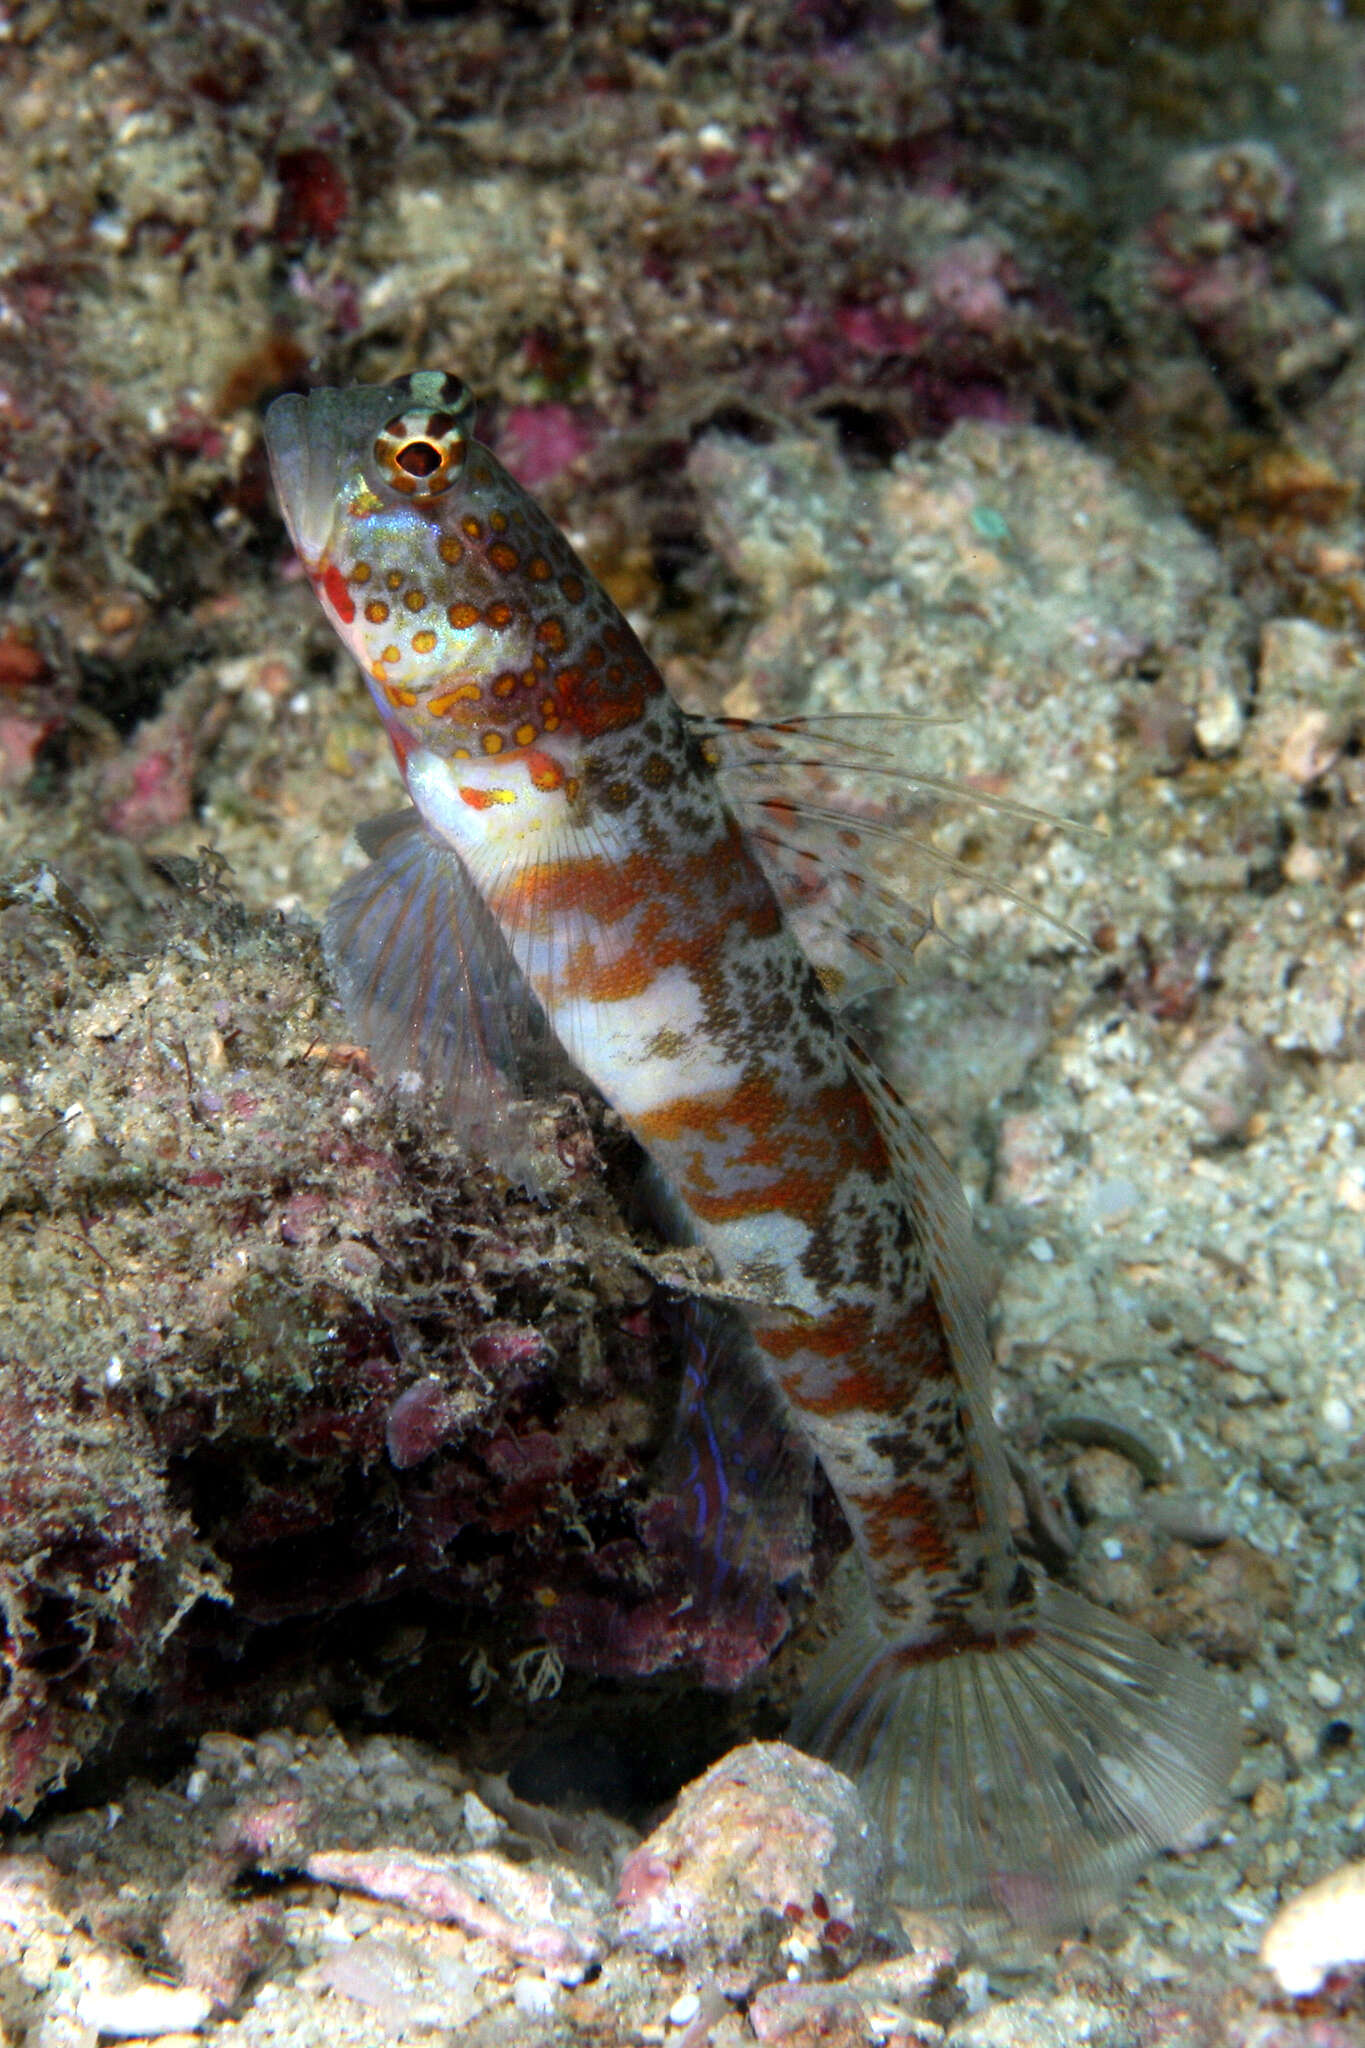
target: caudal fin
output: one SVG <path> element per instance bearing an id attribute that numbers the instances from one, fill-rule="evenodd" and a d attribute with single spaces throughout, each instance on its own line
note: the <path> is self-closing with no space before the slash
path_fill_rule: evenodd
<path id="1" fill-rule="evenodd" d="M 822 1652 L 794 1717 L 791 1738 L 857 1778 L 869 1806 L 884 1826 L 897 1868 L 897 1896 L 911 1903 L 985 1909 L 1038 1928 L 1081 1924 L 1117 1895 L 1152 1852 L 1184 1839 L 1220 1801 L 1237 1756 L 1238 1728 L 1208 1674 L 1128 1624 L 1060 1588 L 1042 1586 L 1026 1637 L 930 1659 L 879 1631 L 870 1607 Z"/>

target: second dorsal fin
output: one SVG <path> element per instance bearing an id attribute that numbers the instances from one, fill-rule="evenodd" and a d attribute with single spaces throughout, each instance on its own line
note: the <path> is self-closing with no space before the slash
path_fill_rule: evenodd
<path id="1" fill-rule="evenodd" d="M 945 798 L 966 807 L 1078 833 L 1090 830 L 1018 801 L 956 784 L 917 768 L 906 756 L 908 738 L 923 724 L 939 722 L 887 714 L 797 717 L 766 723 L 729 718 L 698 718 L 691 721 L 792 925 L 837 1009 L 910 977 L 913 955 L 928 933 L 938 931 L 934 899 L 948 877 L 965 878 L 981 890 L 1024 908 L 1075 944 L 1087 945 L 1082 935 L 1013 887 L 1004 877 L 965 863 L 932 843 L 930 807 Z"/>

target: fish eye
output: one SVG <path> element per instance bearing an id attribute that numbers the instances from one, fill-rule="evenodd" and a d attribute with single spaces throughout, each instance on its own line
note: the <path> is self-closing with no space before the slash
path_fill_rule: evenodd
<path id="1" fill-rule="evenodd" d="M 375 458 L 385 482 L 406 496 L 425 499 L 440 495 L 454 483 L 463 465 L 467 443 L 460 418 L 449 412 L 423 408 L 398 414 L 383 427 L 374 444 Z"/>
<path id="2" fill-rule="evenodd" d="M 419 479 L 426 479 L 441 467 L 441 451 L 429 441 L 413 441 L 408 443 L 397 452 L 395 459 L 397 465 L 409 475 Z"/>

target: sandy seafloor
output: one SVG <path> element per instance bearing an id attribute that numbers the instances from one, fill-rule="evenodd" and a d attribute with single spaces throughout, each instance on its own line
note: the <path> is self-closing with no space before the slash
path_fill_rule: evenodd
<path id="1" fill-rule="evenodd" d="M 396 1182 L 393 1115 L 330 1005 L 312 937 L 361 820 L 393 804 L 396 780 L 359 677 L 331 646 L 264 494 L 258 403 L 280 388 L 450 364 L 489 396 L 490 431 L 619 596 L 685 702 L 750 717 L 818 710 L 912 713 L 905 762 L 1088 829 L 917 798 L 913 834 L 958 865 L 912 871 L 940 926 L 877 1021 L 888 1064 L 969 1188 L 990 1275 L 1000 1418 L 1072 1522 L 1074 1582 L 1215 1665 L 1246 1737 L 1229 1804 L 1200 1846 L 1155 1864 L 1086 1944 L 1033 1951 L 989 1932 L 955 1943 L 919 2032 L 854 2013 L 764 2039 L 1339 2043 L 1365 2039 L 1350 1973 L 1296 2006 L 1254 1960 L 1277 1904 L 1365 1851 L 1365 1323 L 1365 437 L 1365 26 L 1352 6 L 1261 9 L 857 8 L 0 7 L 8 175 L 0 199 L 0 875 L 7 932 L 0 1065 L 0 1386 L 5 1790 L 28 1815 L 4 1849 L 54 1859 L 52 1897 L 0 1913 L 0 2041 L 86 2048 L 100 2035 L 80 1997 L 109 1959 L 194 1984 L 196 1950 L 162 1924 L 203 1789 L 265 1728 L 298 1783 L 383 1730 L 401 1745 L 369 1765 L 419 1789 L 374 1807 L 397 1840 L 446 1775 L 450 1840 L 469 1848 L 465 1739 L 493 1769 L 555 1743 L 555 1701 L 528 1701 L 524 1585 L 509 1564 L 493 1705 L 467 1739 L 462 1695 L 414 1720 L 375 1677 L 310 1703 L 298 1673 L 217 1694 L 169 1658 L 197 1594 L 227 1590 L 230 1551 L 180 1482 L 194 1439 L 256 1442 L 308 1378 L 308 1350 L 374 1301 L 381 1250 L 474 1202 L 484 1240 L 510 1230 L 506 1197 L 468 1166 L 439 1210 L 431 1160 Z M 703 2039 L 685 1999 L 713 1955 L 603 1977 L 597 2004 L 486 1952 L 399 1967 L 412 1917 L 306 1886 L 283 1851 L 284 1940 L 232 1965 L 194 2026 L 226 2041 Z M 498 1247 L 510 1271 L 541 1256 L 560 1349 L 649 1310 L 620 1217 L 622 1151 L 571 1110 L 579 1151 L 544 1236 Z M 319 1953 L 386 1940 L 387 1972 L 319 1973 Z M 462 1333 L 508 1310 L 475 1254 Z M 753 2038 L 742 1986 L 710 2027 L 714 2042 Z M 41 1794 L 86 1757 L 101 1769 L 45 1808 Z M 1048 923 L 979 886 L 994 874 L 1052 916 Z M 614 1381 L 628 1446 L 648 1435 Z M 369 1149 L 312 1160 L 322 1133 Z M 746 1694 L 717 1725 L 743 1739 Z M 139 1817 L 122 1871 L 118 1815 Z"/>

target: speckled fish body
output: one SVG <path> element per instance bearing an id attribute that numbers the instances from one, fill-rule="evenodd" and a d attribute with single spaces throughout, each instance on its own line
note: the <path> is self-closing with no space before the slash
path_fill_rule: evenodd
<path id="1" fill-rule="evenodd" d="M 391 385 L 278 400 L 266 427 L 278 489 L 299 555 L 335 628 L 363 667 L 414 809 L 361 835 L 374 862 L 342 888 L 329 919 L 328 944 L 347 1007 L 389 1071 L 416 1073 L 473 1132 L 496 1133 L 496 1105 L 532 1083 L 525 1046 L 548 1039 L 614 1105 L 648 1151 L 687 1230 L 752 1303 L 746 1339 L 835 1486 L 862 1560 L 867 1597 L 816 1665 L 794 1732 L 860 1775 L 892 1834 L 908 1895 L 982 1902 L 1036 1920 L 1077 1914 L 1208 1808 L 1227 1773 L 1227 1724 L 1203 1675 L 1073 1596 L 1034 1581 L 1009 1541 L 1003 1461 L 988 1407 L 984 1321 L 960 1190 L 830 999 L 837 979 L 799 939 L 797 909 L 814 865 L 866 889 L 853 830 L 803 794 L 798 724 L 752 730 L 684 715 L 626 622 L 550 521 L 470 433 L 472 400 L 453 378 L 421 372 Z M 886 954 L 886 917 L 862 950 Z"/>

